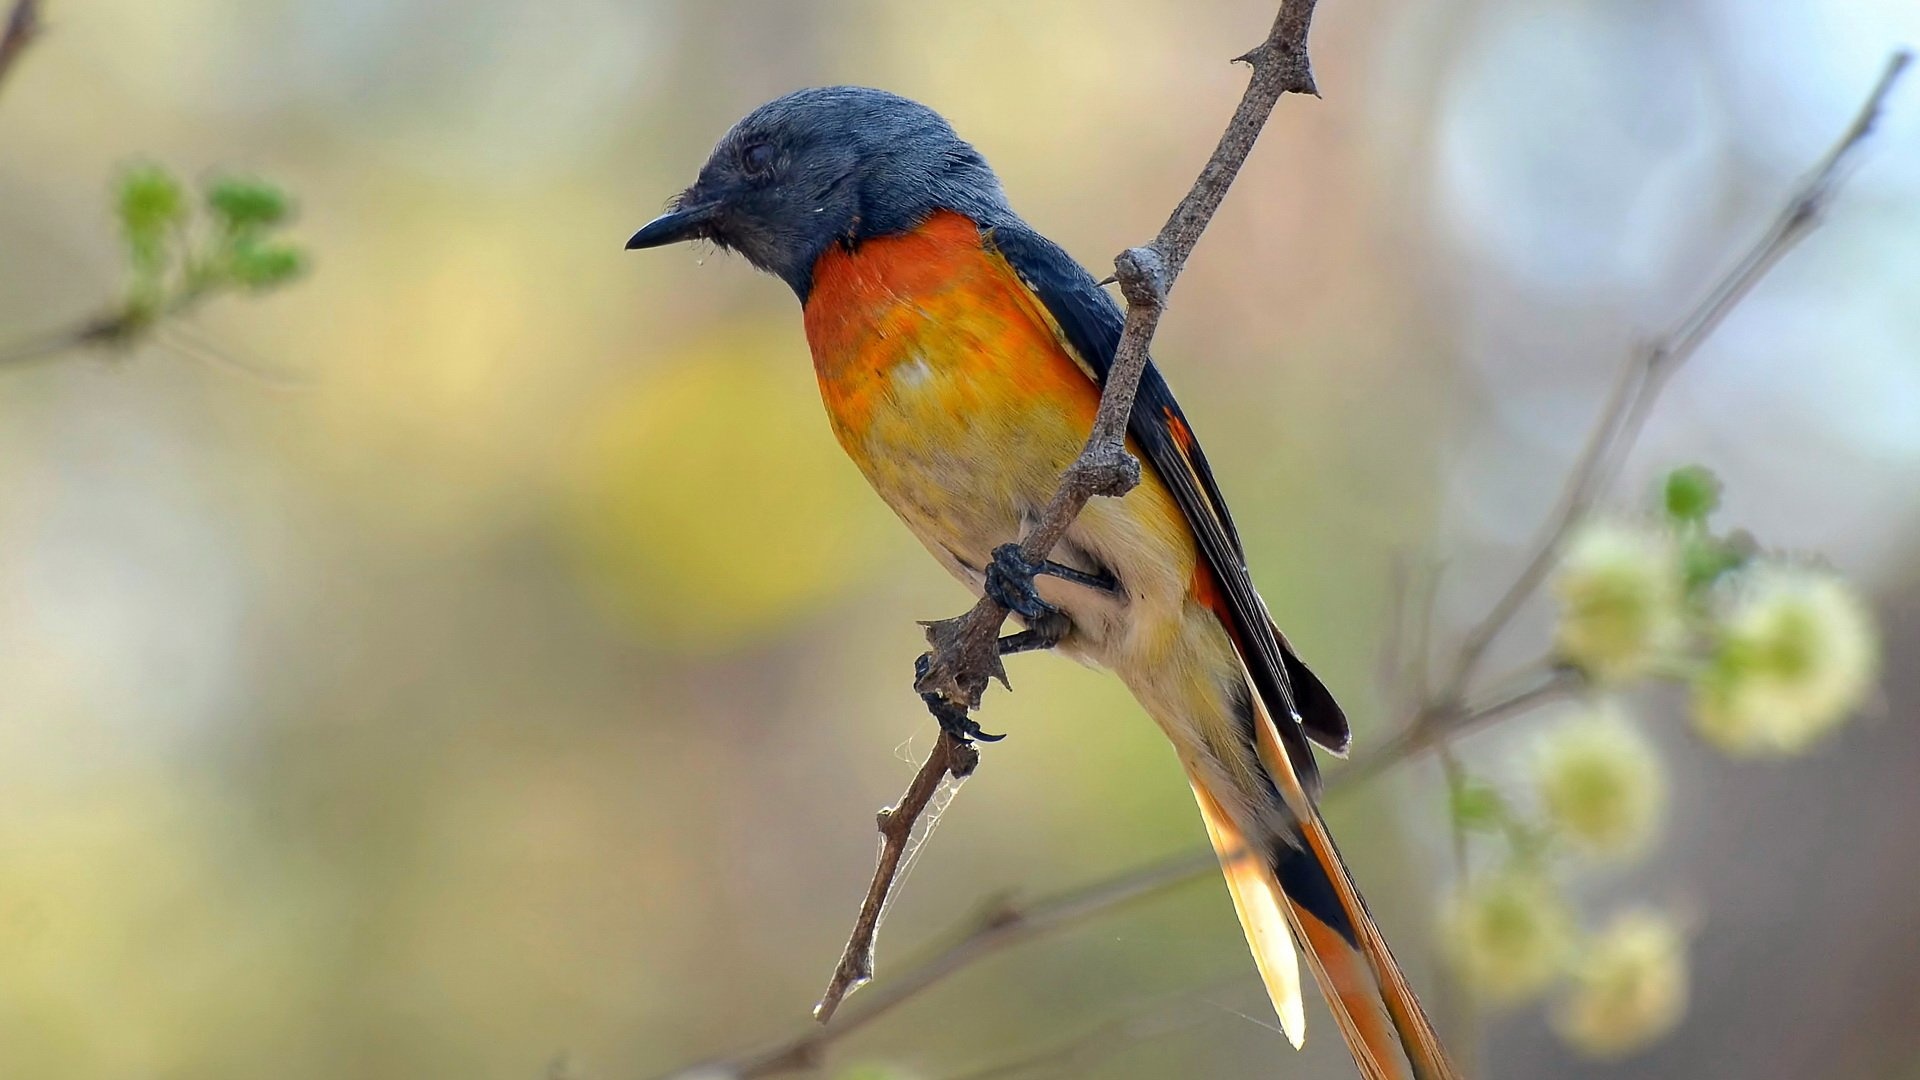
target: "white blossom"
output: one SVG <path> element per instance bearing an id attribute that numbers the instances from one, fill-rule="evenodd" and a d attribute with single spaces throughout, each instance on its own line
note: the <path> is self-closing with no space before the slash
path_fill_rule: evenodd
<path id="1" fill-rule="evenodd" d="M 1739 755 L 1782 755 L 1798 752 L 1834 728 L 1858 708 L 1874 684 L 1878 665 L 1879 641 L 1871 614 L 1856 593 L 1831 572 L 1803 566 L 1772 564 L 1757 567 L 1739 589 L 1723 619 L 1710 660 L 1694 683 L 1693 711 L 1697 729 L 1726 752 Z"/>
<path id="2" fill-rule="evenodd" d="M 1534 780 L 1545 816 L 1559 835 L 1581 849 L 1600 856 L 1625 857 L 1643 851 L 1657 830 L 1666 805 L 1667 787 L 1665 768 L 1654 746 L 1617 706 L 1610 703 L 1597 706 L 1585 715 L 1562 724 L 1542 737 L 1534 758 Z"/>
<path id="3" fill-rule="evenodd" d="M 1552 586 L 1562 608 L 1555 641 L 1559 655 L 1597 680 L 1618 682 L 1640 676 L 1685 644 L 1685 626 L 1682 615 L 1684 587 L 1678 548 L 1669 534 L 1649 528 L 1603 522 L 1586 525 L 1569 541 Z"/>
<path id="4" fill-rule="evenodd" d="M 1676 1027 L 1686 1010 L 1688 979 L 1684 936 L 1671 918 L 1648 909 L 1625 911 L 1586 943 L 1575 960 L 1570 991 L 1554 1012 L 1554 1024 L 1563 1039 L 1580 1052 L 1596 1058 L 1619 1058 L 1662 1038 Z"/>

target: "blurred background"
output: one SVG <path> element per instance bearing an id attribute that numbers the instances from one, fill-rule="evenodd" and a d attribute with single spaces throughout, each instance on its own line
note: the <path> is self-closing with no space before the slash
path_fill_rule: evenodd
<path id="1" fill-rule="evenodd" d="M 741 113 L 791 87 L 848 81 L 886 87 L 934 104 L 995 163 L 1019 211 L 1094 268 L 1153 232 L 1194 175 L 1244 83 L 1226 60 L 1257 41 L 1273 15 L 1264 0 L 1013 3 L 397 0 L 65 0 L 0 93 L 0 345 L 82 319 L 116 294 L 123 262 L 105 192 L 130 162 L 271 175 L 297 193 L 312 276 L 267 300 L 210 306 L 190 327 L 206 345 L 0 371 L 0 1073 L 87 1078 L 497 1078 L 646 1076 L 804 1024 L 871 870 L 873 809 L 898 796 L 933 728 L 908 687 L 919 619 L 956 614 L 966 600 L 867 491 L 823 423 L 792 295 L 736 258 L 621 250 Z M 1512 573 L 1622 357 L 1689 306 L 1846 124 L 1893 46 L 1920 36 L 1911 0 L 1346 0 L 1321 4 L 1312 43 L 1323 100 L 1285 100 L 1182 282 L 1156 351 L 1211 450 L 1271 608 L 1355 716 L 1362 745 L 1388 735 L 1390 693 L 1376 682 L 1396 560 L 1444 564 L 1437 642 L 1443 648 Z M 1577 882 L 1583 905 L 1642 897 L 1695 911 L 1692 1012 L 1674 1037 L 1613 1065 L 1582 1062 L 1528 1009 L 1454 1025 L 1490 1075 L 1920 1077 L 1920 683 L 1906 660 L 1920 641 L 1920 94 L 1907 85 L 1830 221 L 1732 319 L 1671 388 L 1614 497 L 1632 509 L 1663 468 L 1698 459 L 1727 479 L 1726 518 L 1785 548 L 1822 553 L 1870 593 L 1887 637 L 1883 704 L 1804 758 L 1739 766 L 1691 742 L 1672 700 L 1644 703 L 1675 780 L 1665 839 L 1647 860 Z M 1300 1058 L 1275 1029 L 1223 890 L 1210 880 L 989 960 L 835 1048 L 835 1067 L 874 1062 L 929 1079 L 963 1074 L 1190 989 L 1181 1025 L 1068 1070 L 1102 1078 L 1350 1075 L 1326 1013 Z M 894 905 L 879 947 L 881 980 L 990 895 L 1057 890 L 1204 842 L 1176 762 L 1117 683 L 1044 656 L 1020 659 L 981 719 L 1000 732 Z M 1401 957 L 1426 981 L 1448 867 L 1444 796 L 1428 761 L 1341 797 L 1333 821 Z M 1462 749 L 1496 776 L 1537 717 L 1472 738 Z M 208 352 L 306 376 L 295 388 L 207 362 Z M 1522 620 L 1507 659 L 1540 651 L 1546 611 Z"/>

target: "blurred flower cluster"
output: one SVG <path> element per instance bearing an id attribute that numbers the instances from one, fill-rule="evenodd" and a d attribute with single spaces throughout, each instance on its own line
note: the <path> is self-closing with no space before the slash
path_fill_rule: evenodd
<path id="1" fill-rule="evenodd" d="M 1453 818 L 1464 834 L 1492 836 L 1502 847 L 1496 867 L 1462 883 L 1443 913 L 1443 931 L 1455 972 L 1489 1006 L 1514 1006 L 1554 993 L 1553 1024 L 1569 1045 L 1590 1056 L 1609 1059 L 1633 1052 L 1671 1032 L 1684 1014 L 1687 993 L 1686 934 L 1677 916 L 1642 906 L 1619 912 L 1597 929 L 1582 929 L 1563 880 L 1572 869 L 1627 860 L 1646 851 L 1657 837 L 1667 809 L 1668 777 L 1657 747 L 1626 710 L 1625 693 L 1647 683 L 1678 683 L 1685 689 L 1694 732 L 1734 758 L 1788 755 L 1805 750 L 1860 708 L 1875 684 L 1878 634 L 1864 603 L 1845 581 L 1812 561 L 1767 553 L 1746 533 L 1715 531 L 1721 485 L 1709 470 L 1691 465 L 1665 477 L 1659 514 L 1643 520 L 1596 520 L 1583 525 L 1566 545 L 1552 585 L 1561 608 L 1554 638 L 1555 663 L 1578 675 L 1587 697 L 1579 712 L 1539 736 L 1526 760 L 1524 801 L 1450 768 Z"/>
<path id="2" fill-rule="evenodd" d="M 1611 691 L 1642 677 L 1681 679 L 1691 687 L 1694 727 L 1721 749 L 1736 755 L 1779 755 L 1801 751 L 1859 707 L 1875 679 L 1878 647 L 1872 620 L 1857 595 L 1832 572 L 1810 562 L 1762 553 L 1746 533 L 1716 534 L 1709 521 L 1719 504 L 1719 482 L 1698 466 L 1675 470 L 1665 481 L 1663 521 L 1638 523 L 1601 522 L 1588 525 L 1569 545 L 1553 588 L 1563 608 L 1555 640 L 1560 660 L 1581 671 L 1595 688 Z"/>

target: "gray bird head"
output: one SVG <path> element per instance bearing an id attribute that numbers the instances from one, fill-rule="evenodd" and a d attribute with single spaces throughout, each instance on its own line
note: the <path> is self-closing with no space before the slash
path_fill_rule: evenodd
<path id="1" fill-rule="evenodd" d="M 674 198 L 671 209 L 642 228 L 627 242 L 627 249 L 649 248 L 686 240 L 708 240 L 745 256 L 754 266 L 783 278 L 805 302 L 816 260 L 833 244 L 857 245 L 862 239 L 909 231 L 938 209 L 954 210 L 986 225 L 1010 214 L 998 182 L 985 160 L 932 109 L 889 92 L 859 87 L 827 87 L 796 91 L 756 108 L 721 139 L 691 187 Z"/>

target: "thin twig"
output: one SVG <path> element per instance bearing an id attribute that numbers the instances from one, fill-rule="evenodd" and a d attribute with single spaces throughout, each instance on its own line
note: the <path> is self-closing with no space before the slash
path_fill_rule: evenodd
<path id="1" fill-rule="evenodd" d="M 1625 453 L 1639 432 L 1643 412 L 1658 394 L 1642 389 L 1638 373 L 1653 367 L 1676 368 L 1778 258 L 1814 226 L 1843 176 L 1841 167 L 1870 129 L 1910 54 L 1895 54 L 1859 115 L 1807 183 L 1794 194 L 1767 237 L 1709 292 L 1709 298 L 1669 336 L 1666 354 L 1649 366 L 1642 353 L 1625 371 L 1567 485 L 1567 493 L 1542 532 L 1538 571 L 1531 563 L 1466 640 L 1453 671 L 1470 673 L 1479 656 L 1465 656 L 1468 649 L 1482 650 L 1517 607 L 1543 578 L 1563 536 L 1611 476 L 1605 455 Z M 996 903 L 961 930 L 955 943 L 869 992 L 829 1026 L 814 1027 L 759 1053 L 718 1060 L 670 1075 L 674 1078 L 710 1077 L 743 1080 L 817 1066 L 833 1043 L 968 966 L 1005 948 L 1071 927 L 1129 903 L 1211 875 L 1218 863 L 1211 851 L 1202 851 L 1123 873 L 1066 894 L 1020 906 Z M 1385 771 L 1466 732 L 1511 718 L 1580 688 L 1579 674 L 1543 661 L 1513 679 L 1514 688 L 1468 708 L 1456 703 L 1464 686 L 1450 685 L 1414 713 L 1392 740 L 1356 758 L 1330 778 L 1329 794 L 1353 789 Z"/>
<path id="2" fill-rule="evenodd" d="M 882 845 L 873 879 L 859 910 L 854 928 L 827 989 L 813 1010 L 816 1021 L 826 1024 L 848 994 L 872 980 L 874 941 L 890 892 L 920 817 L 949 775 L 958 780 L 969 776 L 978 763 L 978 750 L 970 743 L 943 732 L 897 804 L 879 811 L 876 822 Z"/>
<path id="3" fill-rule="evenodd" d="M 38 37 L 42 29 L 39 0 L 16 0 L 0 32 L 0 85 L 3 85 L 12 68 L 28 46 Z"/>
<path id="4" fill-rule="evenodd" d="M 1818 226 L 1859 146 L 1871 134 L 1888 97 L 1913 55 L 1905 49 L 1895 52 L 1849 127 L 1779 212 L 1773 224 L 1669 332 L 1638 350 L 1625 366 L 1593 432 L 1572 469 L 1558 503 L 1523 568 L 1485 616 L 1467 632 L 1442 693 L 1442 702 L 1460 697 L 1491 644 L 1543 582 L 1559 556 L 1567 536 L 1615 476 L 1667 381 L 1784 256 Z"/>
<path id="5" fill-rule="evenodd" d="M 1139 482 L 1140 466 L 1125 449 L 1126 431 L 1151 341 L 1165 308 L 1167 295 L 1239 171 L 1278 100 L 1287 92 L 1316 94 L 1305 44 L 1315 0 L 1284 0 L 1266 40 L 1238 59 L 1253 70 L 1242 98 L 1205 167 L 1150 245 L 1128 249 L 1116 258 L 1116 278 L 1128 303 L 1125 322 L 1088 440 L 1035 525 L 1021 541 L 1021 552 L 1030 563 L 1044 560 L 1094 495 L 1121 496 Z M 983 597 L 966 615 L 926 624 L 930 651 L 915 688 L 961 711 L 976 708 L 990 679 L 1004 676 L 996 641 L 1010 611 L 990 597 Z M 883 848 L 881 863 L 838 965 L 814 1013 L 822 1023 L 830 1019 L 842 998 L 870 978 L 877 909 L 884 908 L 899 860 L 889 865 Z M 907 815 L 906 829 L 919 812 L 904 801 L 895 813 Z M 915 784 L 934 768 L 930 757 Z"/>

